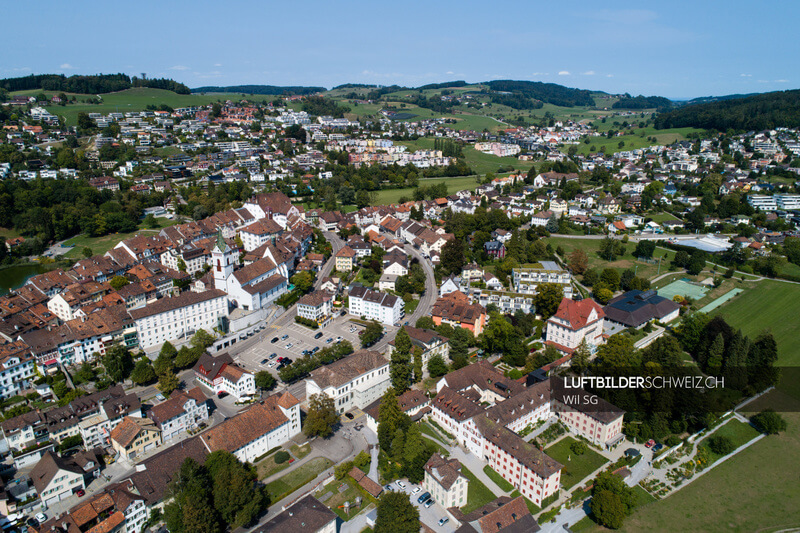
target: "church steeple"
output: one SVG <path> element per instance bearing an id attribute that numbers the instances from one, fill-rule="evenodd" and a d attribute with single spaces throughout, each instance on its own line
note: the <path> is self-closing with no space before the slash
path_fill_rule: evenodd
<path id="1" fill-rule="evenodd" d="M 225 241 L 220 230 L 218 233 L 216 244 L 212 252 L 212 264 L 215 288 L 227 291 L 227 281 L 233 272 L 236 259 L 236 252 L 229 247 Z"/>

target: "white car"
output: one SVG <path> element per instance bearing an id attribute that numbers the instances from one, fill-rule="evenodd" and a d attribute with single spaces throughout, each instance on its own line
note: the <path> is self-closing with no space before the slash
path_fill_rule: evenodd
<path id="1" fill-rule="evenodd" d="M 288 343 L 285 347 L 285 349 L 289 350 L 290 349 L 291 349 L 293 345 L 292 343 Z"/>
<path id="2" fill-rule="evenodd" d="M 419 487 L 415 487 L 411 492 L 412 495 L 418 494 L 421 490 L 421 488 Z"/>
<path id="3" fill-rule="evenodd" d="M 38 524 L 42 524 L 47 521 L 47 517 L 46 514 L 40 512 L 35 515 L 36 520 L 40 523 Z"/>
<path id="4" fill-rule="evenodd" d="M 396 481 L 397 485 L 402 489 L 404 489 L 406 488 L 406 484 L 405 483 L 401 481 Z"/>
<path id="5" fill-rule="evenodd" d="M 273 361 L 268 364 L 269 369 L 270 368 L 273 368 L 275 366 L 275 362 Z"/>

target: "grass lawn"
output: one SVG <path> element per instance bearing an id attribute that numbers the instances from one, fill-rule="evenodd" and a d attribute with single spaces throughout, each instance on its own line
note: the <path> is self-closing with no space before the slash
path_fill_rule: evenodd
<path id="1" fill-rule="evenodd" d="M 568 490 L 587 476 L 608 462 L 604 457 L 588 447 L 586 451 L 581 455 L 577 455 L 571 451 L 570 447 L 574 442 L 580 442 L 571 437 L 566 437 L 553 445 L 545 449 L 545 453 L 560 463 L 564 465 L 561 476 L 561 482 L 565 489 Z"/>
<path id="2" fill-rule="evenodd" d="M 760 434 L 757 430 L 748 424 L 732 418 L 713 433 L 701 441 L 700 444 L 706 443 L 707 439 L 714 436 L 720 436 L 729 437 L 736 449 L 755 438 Z M 710 451 L 710 462 L 714 462 L 722 456 Z"/>
<path id="3" fill-rule="evenodd" d="M 800 316 L 800 285 L 776 281 L 765 280 L 760 282 L 743 284 L 742 287 L 753 286 L 753 290 L 747 290 L 719 308 L 714 314 L 722 316 L 731 326 L 742 329 L 743 333 L 753 338 L 766 329 L 771 330 L 778 345 L 778 366 L 800 366 L 800 343 L 795 342 L 800 331 L 800 321 L 786 318 Z"/>
<path id="4" fill-rule="evenodd" d="M 311 460 L 307 463 L 295 469 L 278 479 L 267 484 L 267 488 L 271 497 L 271 501 L 276 502 L 282 499 L 315 478 L 321 473 L 333 465 L 333 462 L 326 458 L 318 457 Z"/>
<path id="5" fill-rule="evenodd" d="M 436 185 L 443 182 L 447 184 L 449 194 L 462 190 L 474 190 L 478 185 L 475 176 L 463 176 L 459 177 L 419 179 L 419 185 L 424 186 Z M 377 192 L 375 205 L 383 205 L 397 203 L 402 196 L 412 200 L 415 188 L 408 187 L 408 188 L 382 190 Z"/>
<path id="6" fill-rule="evenodd" d="M 289 461 L 280 464 L 276 464 L 275 460 L 275 453 L 256 464 L 258 479 L 264 479 L 289 467 L 290 465 Z"/>
<path id="7" fill-rule="evenodd" d="M 329 491 L 334 494 L 323 503 L 327 506 L 341 518 L 346 521 L 359 513 L 370 502 L 363 492 L 358 489 L 354 481 L 348 476 L 345 481 L 335 482 L 330 484 L 317 492 L 315 496 L 319 498 Z M 350 502 L 351 506 L 349 512 L 345 513 L 343 506 L 345 502 Z M 355 507 L 355 501 L 360 495 L 362 499 L 362 503 L 361 507 Z M 337 491 L 343 484 L 348 486 L 342 493 Z"/>
<path id="8" fill-rule="evenodd" d="M 782 413 L 789 427 L 783 434 L 770 436 L 759 441 L 670 496 L 636 510 L 626 521 L 620 532 L 656 531 L 702 531 L 706 532 L 739 531 L 775 531 L 796 528 L 800 523 L 800 484 L 796 483 L 800 467 L 800 403 L 780 391 L 774 391 L 746 406 L 754 412 L 770 405 Z"/>
<path id="9" fill-rule="evenodd" d="M 494 500 L 497 496 L 482 483 L 475 475 L 462 465 L 461 473 L 469 479 L 467 504 L 462 507 L 462 511 L 467 514 Z"/>
<path id="10" fill-rule="evenodd" d="M 311 451 L 310 444 L 306 444 L 301 447 L 293 444 L 290 448 L 290 452 L 298 461 L 308 455 Z"/>
<path id="11" fill-rule="evenodd" d="M 660 269 L 658 262 L 651 264 L 640 261 L 631 255 L 636 246 L 632 243 L 625 244 L 626 253 L 614 261 L 606 261 L 597 255 L 603 240 L 597 239 L 579 239 L 559 237 L 552 237 L 546 240 L 554 249 L 560 246 L 564 251 L 564 260 L 577 248 L 584 249 L 588 256 L 589 267 L 601 270 L 607 268 L 615 268 L 621 272 L 630 268 L 635 270 L 637 276 L 649 279 L 669 271 L 669 264 L 674 256 L 675 252 L 671 250 L 661 249 L 656 249 L 653 255 L 654 259 L 661 259 Z"/>
<path id="12" fill-rule="evenodd" d="M 510 492 L 514 490 L 514 487 L 497 472 L 488 465 L 483 468 L 484 473 L 493 481 L 503 490 L 507 492 Z"/>
<path id="13" fill-rule="evenodd" d="M 655 222 L 661 224 L 664 222 L 674 220 L 678 220 L 680 219 L 670 213 L 664 212 L 663 213 L 651 214 L 646 215 L 647 218 L 651 218 Z"/>
<path id="14" fill-rule="evenodd" d="M 404 303 L 404 310 L 406 314 L 407 315 L 411 315 L 415 311 L 419 304 L 420 300 L 416 299 L 411 299 L 408 303 Z"/>

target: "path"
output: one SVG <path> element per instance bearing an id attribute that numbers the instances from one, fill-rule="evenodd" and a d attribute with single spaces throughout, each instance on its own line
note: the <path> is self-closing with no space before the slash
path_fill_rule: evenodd
<path id="1" fill-rule="evenodd" d="M 450 448 L 451 458 L 459 459 L 459 462 L 472 472 L 495 496 L 510 496 L 510 492 L 504 491 L 492 480 L 487 476 L 483 470 L 485 464 L 471 453 L 464 452 L 459 446 Z"/>

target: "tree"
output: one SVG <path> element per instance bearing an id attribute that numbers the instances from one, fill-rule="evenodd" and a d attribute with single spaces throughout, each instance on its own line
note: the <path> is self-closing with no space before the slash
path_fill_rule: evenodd
<path id="1" fill-rule="evenodd" d="M 334 400 L 323 393 L 319 393 L 311 396 L 303 431 L 307 437 L 318 436 L 326 438 L 332 435 L 334 431 L 334 427 L 338 421 L 338 417 L 335 405 Z"/>
<path id="2" fill-rule="evenodd" d="M 571 370 L 577 374 L 581 374 L 586 371 L 591 353 L 585 337 L 584 337 L 576 348 L 570 361 Z"/>
<path id="3" fill-rule="evenodd" d="M 204 329 L 198 329 L 191 340 L 191 345 L 199 349 L 205 350 L 214 343 L 214 336 L 212 335 Z"/>
<path id="4" fill-rule="evenodd" d="M 163 344 L 158 357 L 162 357 L 170 361 L 174 360 L 178 353 L 176 348 L 168 341 Z"/>
<path id="5" fill-rule="evenodd" d="M 732 452 L 736 447 L 732 440 L 728 437 L 724 435 L 712 435 L 708 440 L 708 446 L 711 451 L 716 454 L 722 456 L 726 455 Z"/>
<path id="6" fill-rule="evenodd" d="M 395 341 L 395 347 L 391 354 L 390 367 L 390 373 L 392 386 L 396 393 L 401 394 L 408 389 L 412 379 L 412 369 L 410 353 L 412 346 L 411 340 L 405 327 L 401 327 L 396 336 Z"/>
<path id="7" fill-rule="evenodd" d="M 405 443 L 403 451 L 403 472 L 411 483 L 418 483 L 422 481 L 424 477 L 424 466 L 430 458 L 432 454 L 432 449 L 422 435 L 419 424 L 411 424 L 407 430 L 405 436 Z"/>
<path id="8" fill-rule="evenodd" d="M 78 128 L 82 130 L 89 130 L 93 129 L 95 125 L 93 121 L 86 112 L 79 112 L 77 118 Z"/>
<path id="9" fill-rule="evenodd" d="M 199 347 L 189 348 L 184 345 L 179 351 L 173 362 L 174 367 L 181 369 L 191 368 L 197 361 L 204 351 Z"/>
<path id="10" fill-rule="evenodd" d="M 303 294 L 308 293 L 313 287 L 314 280 L 314 276 L 311 272 L 307 271 L 301 271 L 292 276 L 290 281 L 295 286 L 295 290 Z"/>
<path id="11" fill-rule="evenodd" d="M 92 256 L 93 254 L 93 252 L 91 248 L 89 247 L 84 247 L 82 250 L 82 255 L 86 258 L 88 258 Z"/>
<path id="12" fill-rule="evenodd" d="M 396 430 L 404 425 L 404 419 L 406 416 L 400 408 L 394 389 L 390 387 L 382 396 L 379 408 L 378 431 L 379 446 L 384 452 L 389 453 L 391 449 L 391 444 Z"/>
<path id="13" fill-rule="evenodd" d="M 79 385 L 84 383 L 91 382 L 96 378 L 94 368 L 91 363 L 84 363 L 73 375 L 73 381 L 75 385 Z"/>
<path id="14" fill-rule="evenodd" d="M 383 493 L 377 505 L 377 516 L 375 526 L 375 533 L 418 533 L 420 528 L 419 515 L 418 509 L 411 503 L 407 494 L 400 492 L 392 491 L 388 491 Z"/>
<path id="15" fill-rule="evenodd" d="M 723 359 L 725 351 L 725 342 L 722 333 L 721 333 L 716 336 L 709 349 L 707 361 L 707 369 L 710 374 L 719 375 L 722 369 Z"/>
<path id="16" fill-rule="evenodd" d="M 610 237 L 601 240 L 601 244 L 598 253 L 600 257 L 608 261 L 614 261 L 619 256 L 624 255 L 625 251 L 625 247 L 623 243 Z"/>
<path id="17" fill-rule="evenodd" d="M 588 256 L 583 249 L 577 248 L 569 255 L 568 264 L 574 275 L 583 275 L 586 271 L 588 267 Z"/>
<path id="18" fill-rule="evenodd" d="M 373 319 L 366 327 L 361 336 L 361 345 L 363 349 L 370 346 L 379 340 L 383 334 L 383 326 L 379 323 Z"/>
<path id="19" fill-rule="evenodd" d="M 457 370 L 468 365 L 468 344 L 462 335 L 452 334 L 449 339 L 449 356 L 453 363 L 453 370 Z M 458 330 L 462 330 L 462 328 L 457 328 Z"/>
<path id="20" fill-rule="evenodd" d="M 214 508 L 220 516 L 223 522 L 229 525 L 233 529 L 249 524 L 268 506 L 269 500 L 265 487 L 256 487 L 257 476 L 255 470 L 243 464 L 232 454 L 226 451 L 216 451 L 207 456 L 205 463 L 205 467 L 212 482 L 211 491 Z"/>
<path id="21" fill-rule="evenodd" d="M 148 228 L 152 229 L 156 229 L 160 227 L 159 223 L 155 216 L 151 212 L 143 219 L 143 224 Z"/>
<path id="22" fill-rule="evenodd" d="M 768 435 L 777 434 L 786 430 L 787 428 L 787 423 L 780 415 L 772 409 L 768 408 L 751 417 L 751 422 L 762 432 Z"/>
<path id="23" fill-rule="evenodd" d="M 545 225 L 545 229 L 550 233 L 554 233 L 558 231 L 559 225 L 558 221 L 554 213 L 550 217 Z"/>
<path id="24" fill-rule="evenodd" d="M 276 386 L 277 382 L 274 376 L 270 372 L 266 371 L 260 371 L 255 374 L 255 383 L 256 387 L 266 391 L 272 390 Z"/>
<path id="25" fill-rule="evenodd" d="M 432 318 L 428 316 L 423 316 L 418 319 L 415 324 L 415 327 L 421 329 L 432 329 L 436 326 Z"/>
<path id="26" fill-rule="evenodd" d="M 110 379 L 117 383 L 124 381 L 130 374 L 134 367 L 133 359 L 130 352 L 127 348 L 117 345 L 109 349 L 103 359 L 103 365 Z"/>
<path id="27" fill-rule="evenodd" d="M 182 257 L 179 257 L 177 262 L 178 270 L 181 272 L 186 272 L 187 268 L 187 266 L 185 262 Z"/>
<path id="28" fill-rule="evenodd" d="M 606 368 L 621 368 L 637 366 L 637 355 L 630 337 L 626 335 L 617 334 L 611 336 L 605 344 L 600 345 L 597 349 L 597 359 Z"/>
<path id="29" fill-rule="evenodd" d="M 117 275 L 112 278 L 109 282 L 109 284 L 113 289 L 118 290 L 125 286 L 131 282 L 124 276 Z"/>
<path id="30" fill-rule="evenodd" d="M 413 347 L 413 366 L 414 376 L 413 381 L 416 383 L 422 381 L 423 375 L 423 363 L 422 356 L 423 354 L 422 349 L 418 346 Z"/>
<path id="31" fill-rule="evenodd" d="M 611 291 L 615 291 L 619 289 L 620 285 L 621 278 L 618 270 L 611 268 L 605 268 L 600 275 L 600 281 L 604 282 Z"/>
<path id="32" fill-rule="evenodd" d="M 656 246 L 655 242 L 651 240 L 640 240 L 637 244 L 633 253 L 634 257 L 638 257 L 651 258 L 655 250 Z"/>
<path id="33" fill-rule="evenodd" d="M 623 524 L 626 515 L 626 511 L 620 496 L 608 490 L 602 490 L 594 494 L 591 501 L 591 511 L 596 521 L 603 526 L 613 529 L 619 529 Z"/>
<path id="34" fill-rule="evenodd" d="M 445 275 L 454 274 L 460 274 L 465 263 L 464 244 L 462 240 L 457 238 L 453 238 L 446 242 L 442 249 L 440 260 L 440 267 Z"/>
<path id="35" fill-rule="evenodd" d="M 158 388 L 166 395 L 172 394 L 171 393 L 180 387 L 180 381 L 176 374 L 172 371 L 169 371 L 159 375 L 159 381 Z"/>
<path id="36" fill-rule="evenodd" d="M 545 283 L 537 286 L 537 291 L 533 299 L 537 313 L 541 315 L 543 320 L 546 320 L 555 314 L 563 298 L 563 289 L 560 284 L 552 283 Z"/>
<path id="37" fill-rule="evenodd" d="M 436 378 L 447 374 L 448 370 L 447 365 L 444 360 L 440 354 L 435 354 L 429 358 L 427 365 L 428 372 L 432 378 Z"/>
<path id="38" fill-rule="evenodd" d="M 168 494 L 172 497 L 172 501 L 165 506 L 164 515 L 167 527 L 171 533 L 221 533 L 223 529 L 219 515 L 213 505 L 211 488 L 213 484 L 205 468 L 189 457 L 183 463 L 168 488 Z"/>
<path id="39" fill-rule="evenodd" d="M 157 377 L 155 370 L 149 360 L 146 357 L 139 360 L 134 367 L 134 368 L 130 375 L 130 378 L 135 385 L 143 385 L 151 383 L 155 381 Z"/>
<path id="40" fill-rule="evenodd" d="M 211 116 L 215 118 L 219 117 L 221 114 L 222 110 L 222 106 L 217 102 L 216 102 L 212 104 Z"/>

